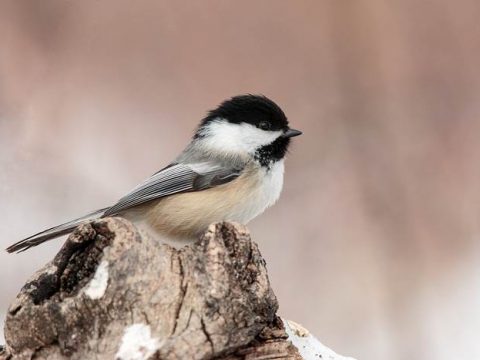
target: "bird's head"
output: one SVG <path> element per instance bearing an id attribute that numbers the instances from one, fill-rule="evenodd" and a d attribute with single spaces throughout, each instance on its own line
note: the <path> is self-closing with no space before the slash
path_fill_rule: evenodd
<path id="1" fill-rule="evenodd" d="M 202 121 L 194 137 L 195 141 L 201 142 L 204 147 L 213 152 L 219 152 L 229 155 L 252 156 L 263 164 L 266 164 L 283 159 L 287 151 L 291 137 L 298 136 L 302 132 L 289 128 L 287 117 L 278 105 L 266 97 L 258 95 L 239 95 L 223 102 L 215 109 L 210 111 Z"/>

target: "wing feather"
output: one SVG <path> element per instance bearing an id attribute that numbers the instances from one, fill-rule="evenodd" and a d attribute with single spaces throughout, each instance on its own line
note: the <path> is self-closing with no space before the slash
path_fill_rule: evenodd
<path id="1" fill-rule="evenodd" d="M 234 168 L 230 168 L 214 163 L 207 162 L 198 164 L 173 164 L 156 173 L 151 177 L 136 187 L 132 191 L 122 198 L 113 206 L 106 211 L 103 216 L 108 216 L 116 214 L 128 209 L 150 201 L 156 199 L 178 193 L 193 191 L 199 191 L 226 183 L 238 177 L 242 169 Z"/>
<path id="2" fill-rule="evenodd" d="M 122 211 L 149 201 L 159 198 L 177 193 L 192 191 L 197 191 L 220 185 L 231 181 L 239 176 L 242 168 L 230 168 L 209 162 L 202 162 L 200 163 L 187 165 L 183 164 L 173 164 L 161 170 L 135 188 L 112 207 L 99 210 L 80 218 L 43 231 L 14 244 L 7 249 L 8 252 L 19 252 L 42 243 L 46 241 L 71 232 L 79 225 L 91 220 L 116 214 Z"/>

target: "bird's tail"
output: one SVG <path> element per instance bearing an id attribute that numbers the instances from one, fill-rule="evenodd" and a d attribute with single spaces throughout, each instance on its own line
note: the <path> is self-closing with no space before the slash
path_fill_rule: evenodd
<path id="1" fill-rule="evenodd" d="M 15 252 L 22 252 L 30 248 L 57 237 L 71 233 L 75 228 L 81 224 L 101 217 L 108 208 L 104 208 L 89 214 L 82 217 L 60 225 L 51 228 L 38 233 L 22 240 L 8 247 L 6 251 L 10 253 Z"/>

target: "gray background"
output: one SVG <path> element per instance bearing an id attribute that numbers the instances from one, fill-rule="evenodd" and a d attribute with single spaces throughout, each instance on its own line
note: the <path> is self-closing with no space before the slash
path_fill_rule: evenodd
<path id="1" fill-rule="evenodd" d="M 479 283 L 480 127 L 480 47 L 479 2 L 475 0 L 447 1 L 381 0 L 243 1 L 44 1 L 4 0 L 0 2 L 0 243 L 3 248 L 24 236 L 111 203 L 151 173 L 168 163 L 185 146 L 202 115 L 226 97 L 245 92 L 264 93 L 281 104 L 294 126 L 304 131 L 303 137 L 296 138 L 287 161 L 285 190 L 279 203 L 249 226 L 267 261 L 272 283 L 281 304 L 280 314 L 305 325 L 326 344 L 339 352 L 363 359 L 479 359 L 480 291 Z M 54 255 L 62 241 L 58 240 L 20 255 L 0 254 L 0 313 L 5 310 L 27 277 Z"/>

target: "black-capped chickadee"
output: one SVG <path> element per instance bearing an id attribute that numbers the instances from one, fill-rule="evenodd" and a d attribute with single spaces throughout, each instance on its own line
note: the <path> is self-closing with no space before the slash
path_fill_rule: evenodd
<path id="1" fill-rule="evenodd" d="M 212 223 L 227 220 L 245 224 L 276 202 L 283 187 L 284 159 L 291 137 L 298 136 L 302 132 L 289 128 L 287 118 L 278 105 L 264 96 L 250 95 L 232 97 L 210 112 L 201 122 L 191 142 L 181 154 L 169 165 L 156 173 L 138 186 L 112 206 L 101 209 L 83 217 L 38 233 L 8 247 L 7 252 L 23 251 L 46 241 L 71 232 L 79 225 L 88 221 L 109 216 L 120 216 L 137 223 L 143 223 L 167 238 L 177 240 L 194 240 Z"/>

